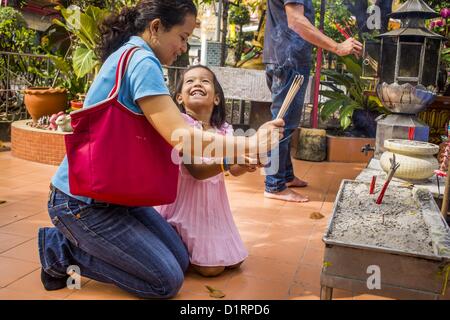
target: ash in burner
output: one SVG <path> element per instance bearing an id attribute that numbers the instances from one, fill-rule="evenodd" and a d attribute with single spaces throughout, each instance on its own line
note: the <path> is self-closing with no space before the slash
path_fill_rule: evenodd
<path id="1" fill-rule="evenodd" d="M 424 221 L 420 205 L 413 195 L 412 189 L 389 186 L 381 206 L 375 203 L 379 193 L 369 195 L 369 185 L 362 183 L 345 183 L 336 210 L 329 234 L 329 238 L 338 241 L 344 242 L 349 244 L 368 245 L 418 254 L 433 255 L 433 249 L 428 227 Z M 419 199 L 429 195 L 419 194 Z"/>

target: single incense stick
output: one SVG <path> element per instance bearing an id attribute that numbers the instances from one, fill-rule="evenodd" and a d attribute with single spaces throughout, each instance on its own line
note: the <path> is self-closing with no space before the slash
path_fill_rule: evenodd
<path id="1" fill-rule="evenodd" d="M 372 179 L 370 187 L 370 194 L 374 194 L 375 187 L 376 183 L 376 176 L 373 176 Z"/>
<path id="2" fill-rule="evenodd" d="M 393 158 L 390 159 L 391 165 L 391 167 L 384 185 L 376 202 L 376 204 L 380 205 L 381 204 L 385 193 L 390 182 L 394 176 L 395 173 L 398 168 L 399 168 L 400 164 L 396 162 L 395 155 L 396 154 L 393 154 Z"/>
<path id="3" fill-rule="evenodd" d="M 337 23 L 335 23 L 335 25 L 339 32 L 347 39 L 351 38 L 350 37 L 350 35 Z"/>
<path id="4" fill-rule="evenodd" d="M 292 101 L 298 92 L 303 83 L 304 79 L 305 78 L 301 75 L 296 75 L 286 96 L 281 107 L 276 119 L 284 118 L 285 115 L 292 102 Z"/>

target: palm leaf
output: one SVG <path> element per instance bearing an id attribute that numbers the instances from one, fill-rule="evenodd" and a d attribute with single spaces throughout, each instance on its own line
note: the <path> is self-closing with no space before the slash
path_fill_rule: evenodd
<path id="1" fill-rule="evenodd" d="M 354 76 L 359 79 L 361 77 L 362 73 L 362 69 L 361 64 L 359 64 L 353 56 L 346 56 L 344 57 L 340 57 L 339 59 L 345 64 L 348 71 L 354 75 L 352 76 Z"/>
<path id="2" fill-rule="evenodd" d="M 323 73 L 325 75 L 332 80 L 338 85 L 342 85 L 346 87 L 348 89 L 347 90 L 351 87 L 353 82 L 351 77 L 347 75 L 339 73 L 334 71 L 328 70 L 324 70 Z"/>
<path id="3" fill-rule="evenodd" d="M 325 120 L 333 114 L 340 108 L 341 108 L 344 102 L 343 100 L 330 100 L 324 103 L 323 103 L 320 109 L 320 115 L 323 121 L 324 120 Z"/>
<path id="4" fill-rule="evenodd" d="M 359 109 L 360 107 L 355 103 L 351 103 L 351 104 L 344 106 L 340 111 L 339 120 L 340 118 L 340 124 L 343 130 L 347 129 L 351 124 L 352 120 L 351 118 L 355 109 Z"/>
<path id="5" fill-rule="evenodd" d="M 330 99 L 337 100 L 341 99 L 340 100 L 348 98 L 344 93 L 341 93 L 329 90 L 321 90 L 320 93 L 323 96 Z"/>
<path id="6" fill-rule="evenodd" d="M 47 54 L 46 56 L 51 59 L 51 60 L 59 70 L 61 70 L 62 73 L 67 74 L 72 70 L 71 67 L 67 61 L 62 57 L 50 54 Z"/>

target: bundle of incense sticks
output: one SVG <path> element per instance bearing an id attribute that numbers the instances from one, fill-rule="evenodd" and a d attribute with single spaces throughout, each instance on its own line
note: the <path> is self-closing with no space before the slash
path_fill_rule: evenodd
<path id="1" fill-rule="evenodd" d="M 284 100 L 281 108 L 278 114 L 276 119 L 284 118 L 285 115 L 292 102 L 292 101 L 298 92 L 303 83 L 304 79 L 304 76 L 300 75 L 297 74 L 294 79 L 288 92 Z"/>
<path id="2" fill-rule="evenodd" d="M 339 32 L 347 39 L 353 37 L 353 34 L 352 34 L 350 29 L 347 23 L 347 27 L 345 30 L 340 24 L 336 23 L 335 24 L 335 25 Z"/>

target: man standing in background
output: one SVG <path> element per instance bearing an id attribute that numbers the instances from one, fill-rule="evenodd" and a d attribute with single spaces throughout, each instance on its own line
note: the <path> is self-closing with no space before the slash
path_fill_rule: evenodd
<path id="1" fill-rule="evenodd" d="M 308 198 L 290 189 L 294 187 L 307 187 L 307 182 L 300 180 L 294 173 L 290 154 L 291 136 L 299 124 L 312 63 L 312 45 L 317 46 L 341 56 L 352 54 L 361 55 L 362 49 L 361 43 L 351 38 L 342 43 L 338 43 L 326 36 L 314 27 L 315 13 L 312 0 L 267 0 L 267 20 L 265 30 L 263 61 L 266 66 L 266 77 L 268 86 L 272 93 L 272 102 L 271 111 L 273 119 L 275 119 L 288 92 L 295 75 L 299 74 L 304 76 L 304 82 L 284 118 L 286 124 L 284 137 L 288 137 L 279 145 L 279 170 L 276 174 L 267 173 L 265 184 L 265 197 L 269 198 L 295 202 L 308 202 Z M 272 162 L 278 159 L 271 159 Z"/>

